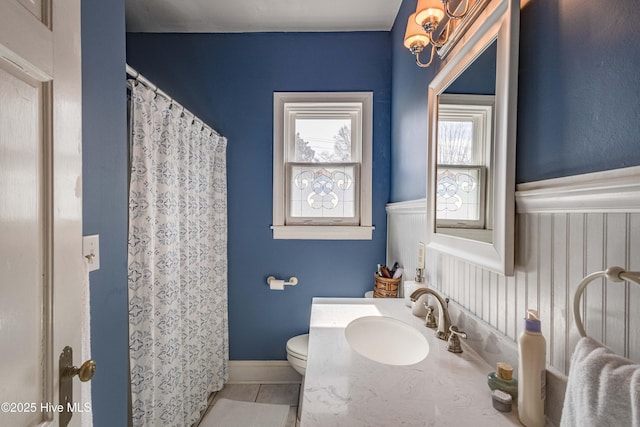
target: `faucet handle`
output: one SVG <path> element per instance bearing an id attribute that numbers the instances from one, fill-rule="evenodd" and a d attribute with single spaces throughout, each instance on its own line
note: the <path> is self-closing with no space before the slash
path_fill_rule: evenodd
<path id="1" fill-rule="evenodd" d="M 452 325 L 449 329 L 450 334 L 448 342 L 447 350 L 454 353 L 462 353 L 462 350 L 459 337 L 467 339 L 467 335 L 464 331 L 459 331 L 458 326 Z"/>
<path id="2" fill-rule="evenodd" d="M 425 326 L 428 328 L 436 328 L 437 326 L 437 322 L 433 313 L 434 312 L 434 308 L 432 305 L 428 305 L 425 301 L 424 305 L 427 311 L 426 320 Z"/>

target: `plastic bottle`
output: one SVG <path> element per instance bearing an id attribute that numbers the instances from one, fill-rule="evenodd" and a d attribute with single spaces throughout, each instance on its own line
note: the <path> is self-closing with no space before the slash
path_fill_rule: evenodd
<path id="1" fill-rule="evenodd" d="M 541 325 L 537 310 L 529 309 L 525 321 L 525 329 L 519 338 L 518 346 L 519 350 L 518 408 L 519 421 L 527 427 L 543 427 L 545 423 L 545 416 L 544 412 L 546 379 L 546 342 L 541 333 Z"/>

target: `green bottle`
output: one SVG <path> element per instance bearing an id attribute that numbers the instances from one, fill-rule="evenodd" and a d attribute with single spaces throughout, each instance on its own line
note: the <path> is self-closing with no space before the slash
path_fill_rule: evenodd
<path id="1" fill-rule="evenodd" d="M 507 363 L 498 362 L 496 371 L 488 374 L 488 384 L 491 390 L 495 390 L 498 389 L 511 395 L 515 403 L 517 401 L 518 391 L 518 381 L 512 377 L 513 371 L 513 367 Z"/>

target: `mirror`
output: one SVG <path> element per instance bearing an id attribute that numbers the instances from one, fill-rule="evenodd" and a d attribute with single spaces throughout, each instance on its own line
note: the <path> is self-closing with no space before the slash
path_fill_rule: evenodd
<path id="1" fill-rule="evenodd" d="M 427 183 L 427 245 L 433 249 L 454 255 L 493 271 L 506 275 L 512 275 L 514 262 L 514 229 L 515 141 L 519 20 L 519 0 L 492 0 L 450 55 L 448 60 L 429 86 L 429 137 Z"/>

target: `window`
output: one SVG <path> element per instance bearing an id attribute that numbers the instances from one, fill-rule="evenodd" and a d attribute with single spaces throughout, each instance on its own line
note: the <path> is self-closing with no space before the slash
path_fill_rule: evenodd
<path id="1" fill-rule="evenodd" d="M 371 222 L 372 92 L 300 93 L 276 93 L 274 97 L 273 233 L 274 239 L 371 239 L 373 228 Z"/>
<path id="2" fill-rule="evenodd" d="M 445 94 L 440 96 L 438 115 L 438 156 L 436 202 L 437 227 L 458 228 L 491 228 L 491 218 L 486 213 L 487 199 L 492 196 L 488 193 L 491 162 L 491 149 L 494 97 L 481 95 L 451 95 Z"/>

